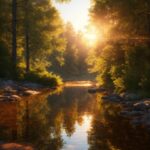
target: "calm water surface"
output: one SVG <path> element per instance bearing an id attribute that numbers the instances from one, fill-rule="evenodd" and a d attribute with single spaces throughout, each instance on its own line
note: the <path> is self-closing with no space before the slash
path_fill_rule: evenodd
<path id="1" fill-rule="evenodd" d="M 107 150 L 150 150 L 150 134 L 146 130 L 141 127 L 136 128 L 131 126 L 127 120 L 119 116 L 119 112 L 121 108 L 118 104 L 104 103 L 101 99 L 101 94 L 94 95 L 90 95 L 87 91 L 87 87 L 68 87 L 60 91 L 53 93 L 46 93 L 42 95 L 35 96 L 16 103 L 0 103 L 0 142 L 8 142 L 27 143 L 32 145 L 35 149 L 40 150 Z"/>

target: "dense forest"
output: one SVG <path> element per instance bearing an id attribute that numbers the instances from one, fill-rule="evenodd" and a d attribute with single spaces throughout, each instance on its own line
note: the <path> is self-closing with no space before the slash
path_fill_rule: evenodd
<path id="1" fill-rule="evenodd" d="M 88 61 L 91 67 L 90 71 L 98 73 L 97 79 L 100 84 L 105 86 L 109 88 L 114 88 L 116 92 L 131 91 L 142 91 L 143 94 L 149 93 L 150 85 L 150 77 L 149 79 L 150 71 L 150 1 L 148 0 L 103 0 L 94 0 L 90 12 L 91 16 L 91 20 L 95 25 L 100 32 L 103 31 L 103 42 L 98 42 L 96 47 L 90 55 Z"/>
<path id="2" fill-rule="evenodd" d="M 150 150 L 150 46 L 150 0 L 63 0 L 0 0 L 0 150 L 12 150 L 16 149 L 21 150 L 25 149 L 32 150 L 106 150 Z M 68 14 L 70 15 L 67 21 Z"/>
<path id="3" fill-rule="evenodd" d="M 0 50 L 0 65 L 1 69 L 0 73 L 0 77 L 8 79 L 23 80 L 27 80 L 47 84 L 53 83 L 51 84 L 61 83 L 61 78 L 57 75 L 53 73 L 55 72 L 63 77 L 68 77 L 78 75 L 87 74 L 87 66 L 85 62 L 86 55 L 84 54 L 86 46 L 82 41 L 80 35 L 83 33 L 76 33 L 70 23 L 65 24 L 62 20 L 57 10 L 53 5 L 51 1 L 45 0 L 40 1 L 36 0 L 29 1 L 25 0 L 21 1 L 17 0 L 2 0 L 0 3 Z M 58 2 L 64 2 L 63 0 Z"/>
<path id="4" fill-rule="evenodd" d="M 84 39 L 83 34 L 82 32 L 76 32 L 73 27 L 71 23 L 67 23 L 65 26 L 63 34 L 63 37 L 66 41 L 66 46 L 65 50 L 62 55 L 62 60 L 59 56 L 58 58 L 58 53 L 56 52 L 51 55 L 52 64 L 50 68 L 50 70 L 52 70 L 57 74 L 61 75 L 65 80 L 84 80 L 91 79 L 94 77 L 88 73 L 88 66 L 86 60 L 88 53 L 89 48 Z M 52 59 L 55 58 L 57 59 Z"/>

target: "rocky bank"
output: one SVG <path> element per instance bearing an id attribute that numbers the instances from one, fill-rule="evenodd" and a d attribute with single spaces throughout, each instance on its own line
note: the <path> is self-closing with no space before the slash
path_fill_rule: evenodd
<path id="1" fill-rule="evenodd" d="M 40 94 L 42 91 L 48 89 L 43 86 L 39 84 L 27 82 L 18 82 L 10 80 L 1 80 L 0 83 L 0 102 L 13 102 L 19 100 L 23 99 L 22 98 L 22 97 L 34 95 Z"/>
<path id="2" fill-rule="evenodd" d="M 122 107 L 122 112 L 121 110 L 120 115 L 124 117 L 129 119 L 131 124 L 134 126 L 142 126 L 148 128 L 150 131 L 150 99 L 149 97 L 145 98 L 138 94 L 132 93 L 123 93 L 119 95 L 120 94 L 115 94 L 111 92 L 107 92 L 107 90 L 102 87 L 98 88 L 93 88 L 88 90 L 88 92 L 93 94 L 98 92 L 103 93 L 101 99 L 106 102 L 119 103 Z"/>

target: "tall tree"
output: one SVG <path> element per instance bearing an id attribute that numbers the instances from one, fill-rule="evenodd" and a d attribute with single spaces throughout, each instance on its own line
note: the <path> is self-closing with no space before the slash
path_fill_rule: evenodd
<path id="1" fill-rule="evenodd" d="M 12 0 L 12 60 L 13 68 L 14 78 L 16 76 L 16 72 L 17 58 L 17 31 L 16 33 L 17 29 L 16 30 L 17 26 L 17 0 Z"/>
<path id="2" fill-rule="evenodd" d="M 29 42 L 29 18 L 28 20 L 29 16 L 29 1 L 27 0 L 25 0 L 25 44 L 26 58 L 26 72 L 27 74 L 30 70 L 30 57 Z"/>

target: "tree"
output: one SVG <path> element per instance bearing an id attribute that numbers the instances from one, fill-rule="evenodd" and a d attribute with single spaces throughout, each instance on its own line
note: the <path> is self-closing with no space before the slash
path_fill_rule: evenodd
<path id="1" fill-rule="evenodd" d="M 16 72 L 17 58 L 17 31 L 16 33 L 17 28 L 16 30 L 17 24 L 17 0 L 12 0 L 12 61 L 14 74 L 14 78 L 16 76 Z"/>
<path id="2" fill-rule="evenodd" d="M 49 69 L 51 69 L 58 74 L 59 74 L 65 79 L 72 79 L 76 80 L 76 79 L 80 80 L 84 78 L 84 79 L 89 77 L 89 74 L 87 69 L 88 67 L 86 61 L 87 56 L 88 52 L 88 48 L 83 39 L 83 33 L 81 32 L 76 33 L 71 23 L 67 23 L 65 26 L 63 34 L 63 38 L 64 38 L 66 42 L 66 46 L 64 52 L 61 57 L 55 57 L 59 55 L 56 52 L 55 54 L 51 56 L 52 64 L 53 64 L 51 68 Z M 58 62 L 61 61 L 61 64 Z M 55 58 L 57 59 L 52 59 Z"/>
<path id="3" fill-rule="evenodd" d="M 29 16 L 29 1 L 27 0 L 25 0 L 25 47 L 26 51 L 25 49 L 26 53 L 26 73 L 29 73 L 30 69 L 30 57 L 29 42 L 29 18 L 28 20 Z"/>
<path id="4" fill-rule="evenodd" d="M 145 88 L 148 87 L 146 83 L 149 83 L 150 81 L 147 76 L 147 73 L 150 72 L 149 65 L 150 67 L 150 61 L 147 59 L 150 55 L 149 48 L 150 50 L 149 43 L 149 12 L 149 8 L 150 4 L 149 1 L 139 0 L 140 1 L 124 0 L 121 1 L 117 0 L 112 0 L 102 1 L 94 0 L 93 5 L 91 9 L 91 21 L 96 24 L 94 26 L 100 27 L 105 30 L 107 29 L 107 33 L 105 36 L 106 41 L 102 44 L 97 45 L 97 46 L 93 53 L 90 57 L 90 61 L 88 62 L 92 64 L 92 70 L 98 73 L 98 79 L 100 84 L 105 85 L 110 85 L 110 87 L 114 87 L 118 92 L 127 91 L 134 91 L 141 90 L 145 91 Z"/>
<path id="5" fill-rule="evenodd" d="M 1 35 L 0 40 L 0 45 L 1 49 L 5 49 L 8 52 L 4 54 L 6 58 L 12 61 L 8 66 L 13 66 L 11 70 L 7 68 L 7 75 L 2 72 L 6 71 L 1 70 L 3 76 L 8 77 L 12 77 L 13 72 L 13 77 L 18 78 L 24 78 L 25 74 L 35 72 L 37 73 L 47 71 L 47 67 L 50 65 L 50 61 L 48 59 L 51 54 L 55 51 L 62 53 L 65 45 L 61 36 L 63 29 L 63 24 L 61 19 L 56 9 L 52 5 L 52 3 L 48 0 L 38 1 L 34 0 L 30 1 L 20 1 L 14 0 L 10 1 L 6 0 L 2 0 L 0 7 L 0 22 L 1 20 L 0 27 L 0 31 Z M 6 59 L 1 59 L 0 64 L 7 63 L 3 61 L 7 60 Z"/>

